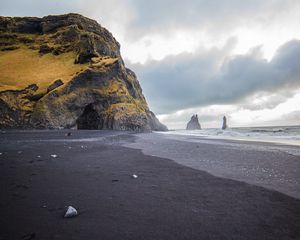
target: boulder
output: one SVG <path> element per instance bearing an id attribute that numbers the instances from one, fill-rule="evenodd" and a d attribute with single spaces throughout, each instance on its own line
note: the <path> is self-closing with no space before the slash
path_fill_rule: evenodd
<path id="1" fill-rule="evenodd" d="M 55 80 L 52 84 L 47 87 L 47 93 L 48 93 L 53 90 L 64 84 L 62 80 L 58 79 L 59 80 Z"/>
<path id="2" fill-rule="evenodd" d="M 40 46 L 39 53 L 44 54 L 46 54 L 52 52 L 54 49 L 51 47 L 47 45 L 49 44 L 44 44 Z"/>

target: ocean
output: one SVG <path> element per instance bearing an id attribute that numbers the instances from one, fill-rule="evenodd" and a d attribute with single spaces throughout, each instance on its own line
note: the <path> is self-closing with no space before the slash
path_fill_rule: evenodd
<path id="1" fill-rule="evenodd" d="M 204 138 L 217 139 L 240 140 L 247 141 L 270 142 L 291 145 L 296 145 L 300 146 L 300 126 L 269 126 L 267 127 L 249 127 L 233 128 L 229 128 L 225 130 L 222 130 L 218 128 L 211 128 L 199 130 L 173 130 L 163 133 L 169 135 L 177 135 L 199 137 Z"/>

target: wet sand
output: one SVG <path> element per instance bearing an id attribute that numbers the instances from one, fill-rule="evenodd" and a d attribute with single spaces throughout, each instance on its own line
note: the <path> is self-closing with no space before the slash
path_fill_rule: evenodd
<path id="1" fill-rule="evenodd" d="M 150 134 L 139 134 L 137 141 L 125 144 L 132 148 L 140 149 L 148 155 L 171 159 L 178 163 L 198 170 L 202 170 L 210 173 L 216 176 L 246 182 L 255 185 L 278 191 L 293 197 L 300 199 L 300 146 L 261 142 L 212 139 L 190 136 L 167 135 L 162 133 L 154 133 Z"/>
<path id="2" fill-rule="evenodd" d="M 1 189 L 0 210 L 0 239 L 162 239 L 300 239 L 300 200 L 277 191 L 236 180 L 218 177 L 201 170 L 186 166 L 169 159 L 146 155 L 141 150 L 125 147 L 141 140 L 139 136 L 125 133 L 98 131 L 72 131 L 72 137 L 65 136 L 66 131 L 46 131 L 14 132 L 9 131 L 0 134 L 0 178 Z M 62 218 L 67 205 L 73 205 L 80 212 L 77 217 L 70 219 Z M 197 143 L 199 147 L 213 154 L 217 148 Z M 228 148 L 228 153 L 223 154 L 224 162 L 236 153 Z M 273 154 L 265 150 L 264 155 L 266 159 Z M 281 158 L 288 158 L 289 154 L 281 154 Z M 138 175 L 137 179 L 131 178 L 132 174 Z M 57 157 L 51 157 L 54 153 Z"/>

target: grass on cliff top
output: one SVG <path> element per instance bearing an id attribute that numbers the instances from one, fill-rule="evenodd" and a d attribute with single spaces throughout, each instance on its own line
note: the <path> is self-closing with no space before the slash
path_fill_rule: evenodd
<path id="1" fill-rule="evenodd" d="M 37 84 L 41 90 L 46 89 L 54 80 L 61 79 L 65 84 L 72 79 L 76 73 L 88 67 L 88 65 L 74 64 L 75 54 L 74 52 L 70 52 L 55 56 L 51 54 L 40 55 L 37 50 L 32 50 L 24 47 L 16 50 L 0 52 L 0 91 L 9 90 L 22 89 L 33 83 Z"/>

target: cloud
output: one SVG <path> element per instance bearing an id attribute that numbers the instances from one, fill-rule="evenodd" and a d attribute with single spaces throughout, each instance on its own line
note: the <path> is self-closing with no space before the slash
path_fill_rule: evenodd
<path id="1" fill-rule="evenodd" d="M 147 58 L 154 59 L 160 59 L 168 54 L 176 54 L 180 52 L 191 51 L 200 46 L 208 48 L 223 45 L 229 37 L 238 37 L 238 44 L 234 53 L 244 53 L 254 45 L 264 44 L 264 53 L 270 58 L 278 46 L 294 36 L 300 38 L 300 33 L 298 25 L 300 18 L 299 12 L 300 8 L 300 1 L 296 0 L 283 1 L 279 0 L 190 0 L 155 0 L 151 1 L 143 0 L 91 0 L 87 3 L 83 0 L 54 0 L 50 1 L 44 0 L 0 0 L 0 15 L 15 16 L 42 16 L 52 14 L 59 14 L 71 12 L 77 12 L 96 20 L 111 31 L 121 44 L 123 54 L 132 61 L 144 62 Z M 176 48 L 176 41 L 181 41 L 180 48 Z"/>
<path id="2" fill-rule="evenodd" d="M 294 38 L 300 39 L 299 23 L 300 19 L 300 1 L 296 0 L 283 1 L 279 0 L 162 0 L 92 0 L 88 2 L 83 0 L 0 0 L 0 15 L 11 16 L 43 16 L 51 14 L 59 14 L 71 12 L 77 12 L 94 19 L 112 32 L 121 45 L 121 51 L 125 61 L 137 74 L 151 109 L 167 120 L 167 124 L 172 121 L 177 126 L 179 120 L 183 123 L 195 112 L 200 112 L 204 121 L 214 122 L 218 125 L 219 118 L 225 112 L 231 113 L 244 110 L 249 114 L 267 109 L 272 110 L 295 94 L 300 87 L 300 44 L 298 40 L 288 41 Z M 295 118 L 293 114 L 285 113 Z M 179 119 L 174 122 L 173 117 Z"/>
<path id="3" fill-rule="evenodd" d="M 136 72 L 143 86 L 146 97 L 150 103 L 151 108 L 158 113 L 169 113 L 187 108 L 217 104 L 231 104 L 236 103 L 256 92 L 275 92 L 283 89 L 288 90 L 292 90 L 300 87 L 300 40 L 293 40 L 280 47 L 272 60 L 268 61 L 262 58 L 257 49 L 245 55 L 227 57 L 228 45 L 221 49 L 214 49 L 207 51 L 200 50 L 195 53 L 185 53 L 173 56 L 169 56 L 160 61 L 150 61 L 145 64 L 136 64 L 130 66 Z"/>
<path id="4" fill-rule="evenodd" d="M 284 102 L 292 96 L 294 96 L 297 92 L 297 90 L 288 89 L 284 89 L 272 93 L 263 91 L 261 91 L 243 99 L 239 104 L 245 109 L 253 111 L 257 110 L 266 109 L 272 109 L 279 105 L 280 103 Z"/>
<path id="5" fill-rule="evenodd" d="M 118 31 L 121 29 L 125 37 L 133 42 L 149 34 L 157 33 L 164 35 L 172 36 L 174 32 L 180 29 L 195 31 L 202 31 L 209 32 L 214 37 L 225 34 L 227 36 L 229 32 L 242 26 L 250 27 L 257 24 L 264 26 L 264 29 L 270 27 L 274 21 L 279 23 L 285 21 L 291 24 L 291 16 L 298 16 L 293 18 L 298 24 L 300 3 L 298 0 L 291 0 L 287 1 L 277 0 L 202 0 L 187 0 L 183 1 L 179 0 L 154 0 L 150 1 L 146 0 L 91 0 L 87 2 L 84 0 L 53 0 L 49 1 L 43 0 L 0 0 L 0 15 L 7 15 L 22 16 L 26 15 L 37 16 L 52 14 L 58 14 L 70 12 L 77 12 L 96 19 L 102 24 L 110 29 L 116 30 L 116 35 L 121 35 Z"/>
<path id="6" fill-rule="evenodd" d="M 79 6 L 79 2 L 82 0 L 71 0 L 73 1 L 67 0 L 64 1 L 60 0 L 53 0 L 49 1 L 41 0 L 21 0 L 23 1 L 15 0 L 0 0 L 0 15 L 5 16 L 38 16 L 40 17 L 51 14 L 62 14 L 70 12 L 80 12 Z"/>
<path id="7" fill-rule="evenodd" d="M 296 111 L 294 111 L 290 113 L 284 115 L 282 118 L 278 119 L 278 125 L 285 125 L 287 122 L 291 124 L 292 125 L 299 125 L 300 114 L 300 110 Z"/>
<path id="8" fill-rule="evenodd" d="M 299 91 L 294 91 L 292 95 L 286 96 L 279 102 L 271 107 L 265 104 L 265 100 L 268 104 L 275 94 L 273 93 L 269 94 L 265 93 L 260 96 L 257 94 L 253 95 L 245 101 L 240 103 L 223 105 L 212 105 L 185 109 L 168 114 L 163 114 L 157 116 L 163 123 L 167 124 L 170 129 L 184 129 L 187 123 L 193 114 L 197 113 L 199 118 L 200 123 L 203 128 L 220 128 L 222 123 L 222 118 L 225 114 L 226 116 L 230 127 L 240 127 L 263 126 L 273 125 L 274 126 L 299 125 L 300 101 L 300 95 Z M 260 106 L 256 108 L 253 106 Z"/>
<path id="9" fill-rule="evenodd" d="M 158 32 L 161 34 L 171 34 L 174 29 L 189 29 L 193 30 L 197 29 L 201 29 L 205 31 L 212 31 L 216 34 L 224 33 L 227 34 L 230 29 L 236 28 L 240 25 L 257 23 L 262 24 L 267 24 L 277 18 L 279 18 L 287 12 L 300 6 L 299 1 L 295 0 L 287 1 L 283 4 L 282 0 L 242 0 L 244 1 L 236 0 L 187 0 L 183 1 L 165 0 L 164 1 L 158 0 L 146 1 L 148 0 L 126 0 L 127 4 L 131 6 L 135 14 L 130 26 L 129 31 L 131 38 L 136 38 L 142 35 L 146 35 L 150 32 Z"/>

